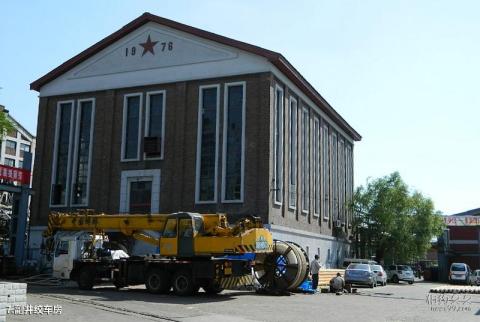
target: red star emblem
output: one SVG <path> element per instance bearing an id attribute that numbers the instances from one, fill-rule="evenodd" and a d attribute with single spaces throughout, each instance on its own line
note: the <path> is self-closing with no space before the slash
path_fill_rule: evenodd
<path id="1" fill-rule="evenodd" d="M 154 46 L 159 42 L 157 41 L 151 41 L 150 35 L 148 35 L 147 41 L 144 43 L 140 43 L 139 45 L 143 47 L 143 50 L 142 57 L 148 52 L 149 52 L 153 55 L 155 55 L 154 50 Z"/>

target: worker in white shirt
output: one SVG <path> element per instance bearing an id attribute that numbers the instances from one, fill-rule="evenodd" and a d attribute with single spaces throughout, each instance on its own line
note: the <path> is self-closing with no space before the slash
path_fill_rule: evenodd
<path id="1" fill-rule="evenodd" d="M 315 257 L 313 261 L 311 262 L 310 267 L 310 271 L 312 278 L 312 289 L 317 290 L 318 286 L 319 276 L 319 270 L 321 269 L 321 265 L 319 261 L 319 256 L 317 255 L 315 255 Z"/>

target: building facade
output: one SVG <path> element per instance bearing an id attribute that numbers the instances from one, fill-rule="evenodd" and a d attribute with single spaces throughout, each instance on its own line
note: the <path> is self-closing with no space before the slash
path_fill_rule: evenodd
<path id="1" fill-rule="evenodd" d="M 14 130 L 7 132 L 6 134 L 0 143 L 0 164 L 19 168 L 23 168 L 23 156 L 24 152 L 31 152 L 33 157 L 35 151 L 36 139 L 34 135 L 33 135 L 9 114 L 7 114 L 7 117 L 14 126 Z M 0 105 L 0 112 L 4 112 L 6 108 L 2 105 Z"/>
<path id="2" fill-rule="evenodd" d="M 454 262 L 466 263 L 473 269 L 480 269 L 480 207 L 464 212 L 444 217 L 444 221 L 446 225 L 446 229 L 440 239 L 441 247 L 438 252 L 439 262 L 443 273 L 442 277 L 446 279 L 451 264 Z"/>
<path id="3" fill-rule="evenodd" d="M 36 170 L 43 169 L 33 178 L 35 194 L 32 207 L 32 221 L 36 228 L 36 236 L 45 228 L 49 211 L 88 208 L 108 213 L 167 213 L 179 211 L 193 211 L 203 213 L 227 213 L 231 222 L 245 215 L 258 215 L 271 229 L 275 238 L 297 242 L 309 251 L 310 257 L 319 252 L 325 264 L 335 266 L 348 252 L 352 213 L 345 207 L 353 192 L 353 144 L 362 138 L 318 93 L 281 54 L 146 13 L 140 17 L 31 84 L 31 88 L 40 92 Z M 37 244 L 30 247 L 38 247 L 41 239 L 32 235 Z"/>

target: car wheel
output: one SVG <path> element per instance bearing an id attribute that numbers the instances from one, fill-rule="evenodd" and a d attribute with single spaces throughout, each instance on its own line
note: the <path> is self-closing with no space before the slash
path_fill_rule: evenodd
<path id="1" fill-rule="evenodd" d="M 410 285 L 414 283 L 413 281 L 410 281 L 408 282 Z"/>
<path id="2" fill-rule="evenodd" d="M 392 276 L 392 279 L 391 279 L 393 283 L 399 283 L 399 280 L 397 275 Z"/>
<path id="3" fill-rule="evenodd" d="M 374 287 L 374 283 L 373 282 L 368 286 L 373 289 Z"/>

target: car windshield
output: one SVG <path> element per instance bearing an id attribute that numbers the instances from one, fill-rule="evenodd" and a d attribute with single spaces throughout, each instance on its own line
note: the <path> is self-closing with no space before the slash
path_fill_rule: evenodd
<path id="1" fill-rule="evenodd" d="M 369 271 L 370 269 L 369 270 L 369 265 L 367 264 L 350 264 L 347 269 L 352 269 L 365 270 Z"/>
<path id="2" fill-rule="evenodd" d="M 372 265 L 372 270 L 377 271 L 382 271 L 382 269 L 381 265 Z"/>
<path id="3" fill-rule="evenodd" d="M 452 264 L 451 269 L 451 271 L 465 271 L 466 269 L 465 265 L 461 264 Z"/>
<path id="4" fill-rule="evenodd" d="M 412 270 L 409 266 L 403 265 L 399 265 L 398 268 L 399 270 L 412 271 Z"/>

